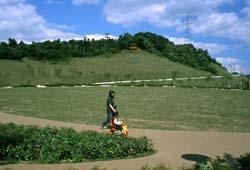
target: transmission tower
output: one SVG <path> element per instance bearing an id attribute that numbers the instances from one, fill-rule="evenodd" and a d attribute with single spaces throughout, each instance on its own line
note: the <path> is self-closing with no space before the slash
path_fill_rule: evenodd
<path id="1" fill-rule="evenodd" d="M 87 35 L 83 34 L 82 38 L 83 36 L 83 40 L 87 40 Z"/>
<path id="2" fill-rule="evenodd" d="M 111 34 L 109 33 L 105 33 L 105 37 L 108 41 L 110 39 L 109 35 Z"/>
<path id="3" fill-rule="evenodd" d="M 186 15 L 185 24 L 185 44 L 186 44 L 190 43 L 191 39 L 191 32 L 190 23 L 191 25 L 190 20 L 190 16 L 188 15 Z"/>

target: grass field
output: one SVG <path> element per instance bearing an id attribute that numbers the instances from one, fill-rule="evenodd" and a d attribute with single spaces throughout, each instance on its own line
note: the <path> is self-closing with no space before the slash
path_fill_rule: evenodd
<path id="1" fill-rule="evenodd" d="M 25 59 L 22 61 L 0 60 L 0 86 L 9 86 L 32 85 L 43 84 L 41 85 L 69 84 L 86 84 L 96 82 L 119 80 L 148 79 L 167 78 L 171 78 L 173 72 L 178 70 L 178 77 L 186 77 L 207 76 L 211 74 L 200 70 L 196 70 L 192 68 L 178 63 L 172 62 L 165 58 L 154 55 L 144 51 L 124 51 L 120 53 L 94 57 L 90 58 L 75 58 L 67 62 L 63 62 L 54 64 L 47 62 L 42 62 Z M 220 74 L 226 74 L 226 71 L 220 68 L 216 65 L 213 65 Z"/>
<path id="2" fill-rule="evenodd" d="M 116 101 L 122 119 L 126 121 L 129 127 L 140 128 L 165 129 L 174 130 L 231 131 L 250 132 L 250 107 L 249 103 L 250 97 L 250 91 L 232 90 L 204 89 L 182 88 L 145 87 L 113 87 L 117 94 L 115 101 Z M 96 87 L 88 87 L 84 88 L 43 88 L 45 89 L 28 88 L 0 89 L 0 111 L 9 113 L 41 118 L 64 121 L 88 124 L 99 125 L 106 118 L 105 105 L 107 94 L 110 88 Z"/>

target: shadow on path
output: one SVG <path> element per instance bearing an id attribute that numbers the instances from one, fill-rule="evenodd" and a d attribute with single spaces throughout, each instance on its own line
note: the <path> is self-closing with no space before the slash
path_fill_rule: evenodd
<path id="1" fill-rule="evenodd" d="M 199 154 L 184 154 L 180 156 L 182 157 L 182 158 L 189 161 L 194 161 L 198 163 L 203 163 L 207 162 L 210 158 L 207 156 Z"/>

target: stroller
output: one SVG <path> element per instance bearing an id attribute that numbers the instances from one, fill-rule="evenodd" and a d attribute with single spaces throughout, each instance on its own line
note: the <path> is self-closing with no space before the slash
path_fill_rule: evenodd
<path id="1" fill-rule="evenodd" d="M 110 135 L 119 134 L 123 136 L 128 136 L 128 127 L 124 122 L 120 121 L 117 122 L 120 124 L 116 124 L 117 116 L 118 116 L 118 112 L 114 114 L 111 121 L 110 122 L 110 131 L 107 133 Z"/>

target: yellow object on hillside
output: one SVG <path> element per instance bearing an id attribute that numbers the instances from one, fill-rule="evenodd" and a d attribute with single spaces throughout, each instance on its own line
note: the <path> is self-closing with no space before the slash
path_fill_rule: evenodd
<path id="1" fill-rule="evenodd" d="M 132 50 L 138 50 L 139 49 L 135 43 L 131 43 L 133 44 L 130 44 L 129 49 Z"/>

